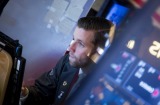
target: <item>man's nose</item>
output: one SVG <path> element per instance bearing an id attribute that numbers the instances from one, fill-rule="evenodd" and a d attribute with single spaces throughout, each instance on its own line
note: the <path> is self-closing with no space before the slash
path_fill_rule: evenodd
<path id="1" fill-rule="evenodd" d="M 74 52 L 75 52 L 76 44 L 77 43 L 73 40 L 72 40 L 69 46 L 68 50 Z"/>

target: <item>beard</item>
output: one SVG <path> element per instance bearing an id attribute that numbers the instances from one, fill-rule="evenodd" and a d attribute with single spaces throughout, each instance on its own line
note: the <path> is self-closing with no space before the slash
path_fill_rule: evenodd
<path id="1" fill-rule="evenodd" d="M 71 66 L 78 68 L 84 68 L 89 65 L 90 59 L 89 57 L 85 56 L 82 58 L 78 58 L 75 56 L 71 54 L 69 56 L 69 62 Z"/>

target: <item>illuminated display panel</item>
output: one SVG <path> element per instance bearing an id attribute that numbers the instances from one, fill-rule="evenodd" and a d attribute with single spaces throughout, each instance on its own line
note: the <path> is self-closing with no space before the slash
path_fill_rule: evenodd
<path id="1" fill-rule="evenodd" d="M 113 60 L 109 67 L 108 66 L 106 72 L 108 76 L 108 78 L 110 78 L 115 81 L 115 82 L 119 84 L 123 81 L 124 81 L 125 77 L 127 76 L 128 72 L 131 72 L 131 69 L 129 69 L 134 62 L 136 58 L 134 58 L 136 57 L 126 52 L 121 52 L 123 53 L 118 54 L 118 56 L 116 56 L 117 60 Z"/>
<path id="2" fill-rule="evenodd" d="M 145 101 L 150 103 L 152 105 L 159 105 L 160 103 L 160 72 L 145 62 L 143 61 L 139 61 L 137 65 L 135 67 L 133 71 L 134 71 L 130 76 L 124 85 L 124 87 L 128 90 L 134 95 L 137 97 L 141 98 Z"/>
<path id="3" fill-rule="evenodd" d="M 111 20 L 115 25 L 119 25 L 125 17 L 129 11 L 129 8 L 126 7 L 117 3 L 114 3 L 109 12 L 106 16 L 106 19 Z"/>

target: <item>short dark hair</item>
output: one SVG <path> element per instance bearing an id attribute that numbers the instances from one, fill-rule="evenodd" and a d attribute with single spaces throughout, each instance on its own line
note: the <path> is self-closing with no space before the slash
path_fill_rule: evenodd
<path id="1" fill-rule="evenodd" d="M 79 28 L 82 28 L 86 30 L 93 30 L 95 32 L 95 36 L 93 42 L 93 43 L 95 46 L 99 46 L 99 47 L 103 48 L 105 47 L 105 43 L 107 39 L 108 38 L 104 35 L 107 33 L 109 33 L 111 26 L 113 25 L 112 22 L 104 18 L 100 17 L 83 17 L 79 19 L 77 25 Z"/>

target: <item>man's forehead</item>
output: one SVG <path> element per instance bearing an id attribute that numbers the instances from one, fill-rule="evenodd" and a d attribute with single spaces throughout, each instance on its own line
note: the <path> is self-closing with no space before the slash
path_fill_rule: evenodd
<path id="1" fill-rule="evenodd" d="M 92 43 L 94 38 L 94 31 L 88 30 L 82 29 L 84 28 L 79 28 L 77 27 L 74 32 L 73 37 L 75 40 L 79 40 L 85 43 Z"/>

